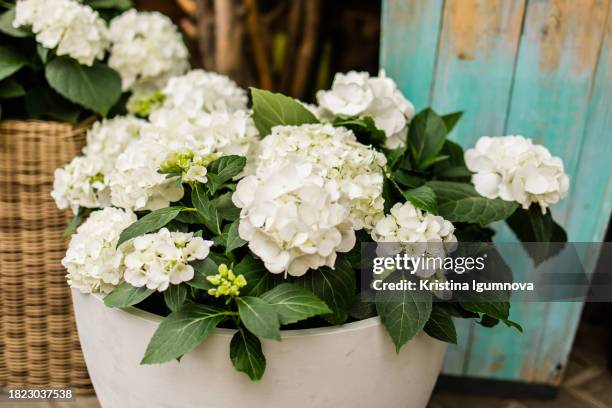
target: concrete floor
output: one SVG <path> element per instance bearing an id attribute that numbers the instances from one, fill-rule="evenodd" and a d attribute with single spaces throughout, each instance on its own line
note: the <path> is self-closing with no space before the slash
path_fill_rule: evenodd
<path id="1" fill-rule="evenodd" d="M 603 330 L 583 325 L 578 333 L 565 376 L 557 398 L 551 401 L 543 401 L 524 399 L 504 399 L 444 392 L 438 392 L 434 394 L 427 408 L 612 408 L 612 376 L 605 367 L 606 356 L 605 341 L 605 334 Z M 95 396 L 90 397 L 79 397 L 72 401 L 59 402 L 51 401 L 31 403 L 27 402 L 10 402 L 0 399 L 0 408 L 100 408 Z"/>

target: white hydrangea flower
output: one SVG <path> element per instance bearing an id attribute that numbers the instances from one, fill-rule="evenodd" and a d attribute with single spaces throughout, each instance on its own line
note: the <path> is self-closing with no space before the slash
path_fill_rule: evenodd
<path id="1" fill-rule="evenodd" d="M 142 235 L 126 243 L 123 250 L 125 254 L 123 264 L 125 268 L 124 277 L 125 281 L 136 287 L 146 287 L 152 290 L 165 291 L 171 283 L 175 285 L 190 280 L 194 277 L 194 269 L 188 262 L 205 259 L 208 255 L 213 242 L 205 240 L 200 237 L 194 237 L 193 233 L 171 232 L 166 228 L 162 228 L 159 232 Z"/>
<path id="2" fill-rule="evenodd" d="M 77 214 L 79 207 L 90 208 L 102 208 L 110 205 L 109 177 L 104 173 L 107 166 L 105 160 L 99 157 L 93 156 L 80 156 L 73 159 L 67 166 L 55 170 L 53 189 L 51 195 L 54 199 L 58 208 L 61 209 L 71 208 L 74 214 Z"/>
<path id="3" fill-rule="evenodd" d="M 253 121 L 248 112 L 239 110 L 234 112 L 222 111 L 192 115 L 188 112 L 178 109 L 161 109 L 152 113 L 149 119 L 153 126 L 143 130 L 143 137 L 157 140 L 168 146 L 169 150 L 176 151 L 183 149 L 188 149 L 198 154 L 203 155 L 215 154 L 219 157 L 223 155 L 240 155 L 248 157 L 253 154 L 258 140 L 258 133 Z"/>
<path id="4" fill-rule="evenodd" d="M 176 177 L 168 177 L 167 173 L 182 173 L 184 182 L 206 182 L 206 166 L 219 157 L 232 154 L 250 157 L 258 141 L 256 127 L 246 111 L 202 113 L 193 117 L 177 109 L 162 109 L 153 113 L 150 118 L 151 123 L 141 128 L 139 140 L 130 144 L 116 160 L 115 168 L 110 177 L 111 196 L 113 205 L 134 210 L 153 210 L 165 207 L 183 197 L 183 188 Z M 178 168 L 175 172 L 168 169 Z"/>
<path id="5" fill-rule="evenodd" d="M 403 203 L 396 203 L 391 209 L 389 215 L 377 222 L 371 234 L 374 241 L 388 244 L 380 245 L 378 249 L 384 253 L 378 254 L 387 256 L 402 252 L 414 257 L 426 256 L 433 257 L 444 257 L 455 249 L 457 244 L 457 239 L 453 233 L 455 228 L 452 223 L 442 217 L 421 211 L 408 202 Z M 434 262 L 428 264 L 424 263 L 416 272 L 419 277 L 427 278 L 439 271 L 433 268 Z"/>
<path id="6" fill-rule="evenodd" d="M 262 175 L 271 171 L 277 162 L 284 159 L 309 161 L 313 166 L 313 172 L 331 182 L 340 195 L 339 202 L 349 210 L 349 216 L 354 229 L 370 229 L 383 214 L 384 200 L 382 196 L 383 182 L 383 168 L 387 161 L 383 154 L 358 142 L 352 132 L 344 128 L 318 124 L 296 126 L 277 126 L 272 129 L 272 133 L 260 142 L 259 153 L 256 160 L 257 174 Z"/>
<path id="7" fill-rule="evenodd" d="M 183 75 L 170 78 L 162 91 L 164 98 L 162 109 L 177 109 L 186 113 L 190 116 L 196 116 L 201 113 L 209 113 L 217 111 L 233 112 L 247 109 L 248 98 L 245 90 L 241 88 L 232 80 L 226 76 L 220 74 L 199 69 L 194 69 Z"/>
<path id="8" fill-rule="evenodd" d="M 334 185 L 316 173 L 314 166 L 310 162 L 293 159 L 278 162 L 270 172 L 262 176 L 249 175 L 240 181 L 232 198 L 235 205 L 241 209 L 239 232 L 240 237 L 248 242 L 249 249 L 262 259 L 269 272 L 300 276 L 305 274 L 308 269 L 316 269 L 323 266 L 334 267 L 337 252 L 348 252 L 355 244 L 355 234 L 347 217 L 349 213 L 344 206 L 338 203 L 339 195 Z"/>
<path id="9" fill-rule="evenodd" d="M 104 119 L 95 123 L 87 132 L 87 143 L 83 151 L 84 155 L 100 157 L 107 161 L 111 170 L 117 157 L 130 143 L 139 139 L 141 128 L 146 125 L 146 121 L 130 116 L 124 116 L 111 119 Z"/>
<path id="10" fill-rule="evenodd" d="M 183 197 L 184 191 L 177 178 L 168 176 L 157 172 L 169 152 L 167 146 L 154 140 L 143 138 L 130 144 L 123 153 L 119 155 L 115 163 L 115 168 L 110 177 L 111 203 L 116 206 L 133 210 L 154 210 L 166 207 L 172 202 L 178 201 Z"/>
<path id="11" fill-rule="evenodd" d="M 169 77 L 183 73 L 189 68 L 188 51 L 177 28 L 167 16 L 157 12 L 140 12 L 132 9 L 111 20 L 110 28 L 110 36 L 112 43 L 108 65 L 118 71 L 122 79 L 123 90 L 160 89 Z"/>
<path id="12" fill-rule="evenodd" d="M 569 178 L 565 172 L 562 160 L 557 157 L 553 157 L 544 146 L 533 144 L 532 140 L 521 136 L 510 135 L 501 137 L 481 137 L 474 148 L 466 151 L 465 156 L 466 166 L 475 173 L 472 177 L 472 182 L 479 194 L 491 199 L 498 198 L 508 201 L 515 201 L 520 203 L 525 210 L 534 202 L 541 206 L 542 213 L 546 213 L 548 206 L 556 203 L 567 194 L 569 187 Z"/>
<path id="13" fill-rule="evenodd" d="M 408 124 L 414 115 L 414 107 L 403 95 L 394 81 L 386 76 L 385 71 L 381 70 L 377 77 L 372 77 L 366 72 L 359 72 L 351 71 L 345 74 L 341 73 L 336 73 L 331 89 L 327 91 L 319 91 L 317 95 L 321 116 L 333 117 L 341 115 L 348 116 L 370 116 L 375 121 L 376 127 L 384 131 L 387 137 L 385 146 L 390 149 L 394 149 L 404 145 L 407 133 Z"/>
<path id="14" fill-rule="evenodd" d="M 16 5 L 13 26 L 17 27 L 28 26 L 36 36 L 36 41 L 46 48 L 56 50 L 57 55 L 68 55 L 84 65 L 91 66 L 95 59 L 102 59 L 110 43 L 108 30 L 106 24 L 92 8 L 73 0 L 19 0 Z"/>
<path id="15" fill-rule="evenodd" d="M 67 279 L 70 286 L 78 289 L 84 293 L 109 293 L 122 281 L 123 275 L 122 261 L 124 244 L 115 249 L 121 232 L 136 220 L 136 215 L 129 211 L 110 207 L 98 211 L 94 211 L 71 238 L 69 246 L 65 256 L 62 260 L 62 264 L 67 270 Z"/>

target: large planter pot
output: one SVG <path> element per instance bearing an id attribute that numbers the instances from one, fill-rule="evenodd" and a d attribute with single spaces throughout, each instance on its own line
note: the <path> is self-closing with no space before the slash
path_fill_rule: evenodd
<path id="1" fill-rule="evenodd" d="M 267 360 L 267 367 L 263 379 L 257 383 L 251 382 L 246 375 L 235 371 L 229 359 L 229 345 L 233 330 L 219 328 L 198 348 L 184 356 L 181 360 L 159 365 L 139 365 L 149 339 L 160 321 L 159 317 L 133 308 L 122 310 L 106 308 L 99 296 L 81 294 L 73 290 L 73 296 L 77 325 L 85 358 L 96 393 L 103 408 L 140 407 L 188 408 L 193 407 L 220 408 L 248 407 L 285 408 L 364 408 L 383 407 L 390 408 L 425 407 L 439 373 L 446 345 L 422 333 L 409 342 L 398 355 L 378 317 L 336 327 L 289 331 L 282 331 L 282 342 L 263 340 L 263 350 Z"/>

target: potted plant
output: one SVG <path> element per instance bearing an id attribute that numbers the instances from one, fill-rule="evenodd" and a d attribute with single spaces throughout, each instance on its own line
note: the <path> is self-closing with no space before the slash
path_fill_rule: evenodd
<path id="1" fill-rule="evenodd" d="M 369 242 L 396 245 L 436 243 L 450 253 L 458 241 L 489 242 L 494 232 L 487 225 L 505 219 L 523 241 L 563 241 L 566 237 L 547 209 L 566 194 L 569 182 L 560 160 L 522 136 L 485 137 L 467 152 L 446 137 L 462 114 L 437 115 L 431 108 L 418 113 L 383 71 L 374 78 L 365 73 L 337 74 L 331 89 L 317 93 L 318 106 L 308 105 L 279 94 L 252 88 L 250 111 L 246 92 L 224 76 L 196 70 L 170 79 L 164 87 L 139 99 L 131 108 L 142 117 L 135 132 L 107 131 L 109 123 L 100 124 L 79 161 L 100 164 L 93 171 L 72 171 L 77 165 L 58 170 L 53 195 L 60 206 L 74 209 L 77 228 L 63 262 L 73 294 L 81 342 L 96 391 L 103 406 L 273 406 L 327 407 L 336 406 L 425 406 L 439 372 L 446 343 L 457 343 L 453 318 L 474 318 L 487 327 L 500 323 L 522 330 L 519 324 L 511 321 L 507 297 L 482 302 L 454 300 L 451 294 L 428 290 L 402 291 L 398 295 L 364 302 L 361 248 Z M 422 270 L 412 278 L 442 283 L 447 278 L 442 270 Z M 389 270 L 383 280 L 392 284 L 406 277 L 402 270 Z"/>

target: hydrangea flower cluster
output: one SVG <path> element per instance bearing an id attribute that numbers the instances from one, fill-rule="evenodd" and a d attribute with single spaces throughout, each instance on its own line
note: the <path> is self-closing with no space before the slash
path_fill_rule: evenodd
<path id="1" fill-rule="evenodd" d="M 134 210 L 153 210 L 165 207 L 183 197 L 183 188 L 177 175 L 164 173 L 181 173 L 186 182 L 207 180 L 205 166 L 215 159 L 224 155 L 235 154 L 250 157 L 257 140 L 257 131 L 252 120 L 246 111 L 202 113 L 194 117 L 190 117 L 185 113 L 176 109 L 161 109 L 150 116 L 150 125 L 142 128 L 140 140 L 129 145 L 117 159 L 115 168 L 110 177 L 111 196 L 113 205 Z M 176 159 L 182 159 L 180 164 Z"/>
<path id="2" fill-rule="evenodd" d="M 316 269 L 323 266 L 334 267 L 337 252 L 348 252 L 356 244 L 355 234 L 348 217 L 348 210 L 338 202 L 340 195 L 335 185 L 318 174 L 314 165 L 307 161 L 296 162 L 297 159 L 285 160 L 280 161 L 267 172 L 245 177 L 237 185 L 236 191 L 232 197 L 234 204 L 241 209 L 239 229 L 239 236 L 248 242 L 249 249 L 261 258 L 268 270 L 273 273 L 283 273 L 295 276 L 302 276 L 309 269 Z"/>
<path id="3" fill-rule="evenodd" d="M 190 116 L 187 112 L 179 109 L 162 109 L 153 113 L 149 118 L 152 126 L 143 132 L 144 137 L 155 139 L 167 145 L 169 150 L 189 149 L 201 155 L 216 153 L 220 156 L 234 154 L 249 157 L 254 153 L 258 138 L 258 133 L 249 112 L 240 110 L 235 112 L 217 111 Z"/>
<path id="4" fill-rule="evenodd" d="M 372 77 L 366 72 L 359 72 L 351 71 L 345 74 L 341 73 L 336 74 L 330 90 L 317 92 L 317 96 L 320 112 L 323 117 L 347 116 L 352 117 L 358 117 L 369 116 L 374 120 L 376 127 L 384 131 L 387 136 L 385 146 L 391 150 L 405 145 L 406 141 L 408 124 L 414 115 L 414 107 L 402 94 L 394 81 L 386 76 L 385 71 L 381 70 L 378 76 Z"/>
<path id="5" fill-rule="evenodd" d="M 183 196 L 184 192 L 182 187 L 178 181 L 177 177 L 171 177 L 158 171 L 168 153 L 167 148 L 164 144 L 143 138 L 127 146 L 126 150 L 118 156 L 114 169 L 110 176 L 111 199 L 112 205 L 133 210 L 154 210 L 166 207 L 172 202 L 180 200 Z"/>
<path id="6" fill-rule="evenodd" d="M 122 281 L 123 273 L 122 265 L 123 257 L 123 245 L 116 249 L 115 247 L 118 241 L 121 231 L 136 221 L 136 215 L 129 211 L 108 207 L 102 210 L 93 212 L 72 237 L 66 254 L 61 263 L 67 270 L 67 278 L 69 285 L 85 293 L 108 293 Z"/>
<path id="7" fill-rule="evenodd" d="M 319 125 L 287 126 L 273 127 L 271 135 L 262 140 L 257 158 L 257 175 L 265 177 L 279 160 L 288 160 L 307 161 L 313 165 L 313 173 L 324 178 L 339 196 L 337 201 L 348 209 L 352 227 L 357 230 L 364 228 L 370 230 L 383 213 L 384 201 L 382 197 L 383 183 L 383 168 L 387 161 L 383 154 L 358 142 L 352 132 L 344 128 L 333 127 L 331 124 Z"/>
<path id="8" fill-rule="evenodd" d="M 521 136 L 509 136 L 500 137 L 481 137 L 474 148 L 466 151 L 465 156 L 466 166 L 475 173 L 472 177 L 472 182 L 479 194 L 491 199 L 500 198 L 506 201 L 516 201 L 525 209 L 529 208 L 532 203 L 539 203 L 543 214 L 547 211 L 548 206 L 556 203 L 567 194 L 569 187 L 569 178 L 565 172 L 562 159 L 552 156 L 546 147 L 533 144 L 532 140 Z"/>
<path id="9" fill-rule="evenodd" d="M 58 208 L 61 209 L 71 208 L 74 214 L 78 213 L 79 207 L 94 208 L 98 207 L 100 208 L 108 206 L 110 202 L 109 179 L 105 172 L 106 164 L 104 160 L 96 156 L 80 156 L 73 159 L 66 167 L 55 169 L 53 189 L 51 195 L 54 199 Z"/>
<path id="10" fill-rule="evenodd" d="M 36 36 L 36 41 L 46 48 L 56 50 L 56 54 L 70 56 L 82 64 L 91 66 L 96 59 L 102 59 L 110 44 L 109 33 L 104 20 L 99 17 L 98 13 L 88 6 L 73 0 L 19 0 L 16 5 L 13 26 L 16 28 L 25 26 L 30 28 Z"/>
<path id="11" fill-rule="evenodd" d="M 111 175 L 118 153 L 130 143 L 138 139 L 140 131 L 146 122 L 130 117 L 120 117 L 95 123 L 87 133 L 87 145 L 83 151 L 85 155 L 77 157 L 63 168 L 56 169 L 53 189 L 51 193 L 59 209 L 71 208 L 76 215 L 79 207 L 90 208 L 102 208 L 110 205 L 111 201 L 110 183 Z"/>
<path id="12" fill-rule="evenodd" d="M 452 223 L 440 216 L 425 213 L 408 202 L 394 204 L 388 215 L 377 223 L 371 234 L 374 241 L 388 244 L 380 246 L 386 256 L 402 252 L 415 257 L 425 256 L 442 257 L 456 248 L 457 239 L 453 233 L 455 228 Z M 435 274 L 437 270 L 429 268 L 425 265 L 416 271 L 417 275 L 424 278 L 428 278 Z"/>
<path id="13" fill-rule="evenodd" d="M 157 12 L 140 12 L 132 9 L 111 20 L 110 28 L 110 36 L 112 43 L 108 64 L 121 74 L 123 90 L 151 90 L 160 89 L 170 76 L 181 74 L 189 68 L 188 57 L 188 51 L 177 28 L 167 16 Z"/>
<path id="14" fill-rule="evenodd" d="M 139 139 L 141 129 L 146 125 L 146 121 L 130 116 L 124 116 L 111 119 L 104 119 L 95 123 L 87 132 L 86 145 L 82 152 L 87 156 L 97 156 L 105 160 L 112 167 L 116 158 L 130 143 Z"/>
<path id="15" fill-rule="evenodd" d="M 123 250 L 125 254 L 124 263 L 125 268 L 124 277 L 125 281 L 136 287 L 146 286 L 150 290 L 164 291 L 171 285 L 191 280 L 194 276 L 194 269 L 189 262 L 206 258 L 213 243 L 200 237 L 195 237 L 193 233 L 171 232 L 166 228 L 162 228 L 159 232 L 142 235 L 126 243 Z"/>
<path id="16" fill-rule="evenodd" d="M 161 93 L 164 98 L 160 108 L 177 109 L 193 117 L 203 113 L 208 113 L 222 111 L 229 112 L 246 111 L 248 99 L 245 90 L 241 88 L 232 80 L 226 76 L 212 72 L 208 72 L 200 69 L 194 69 L 183 75 L 170 78 Z"/>

